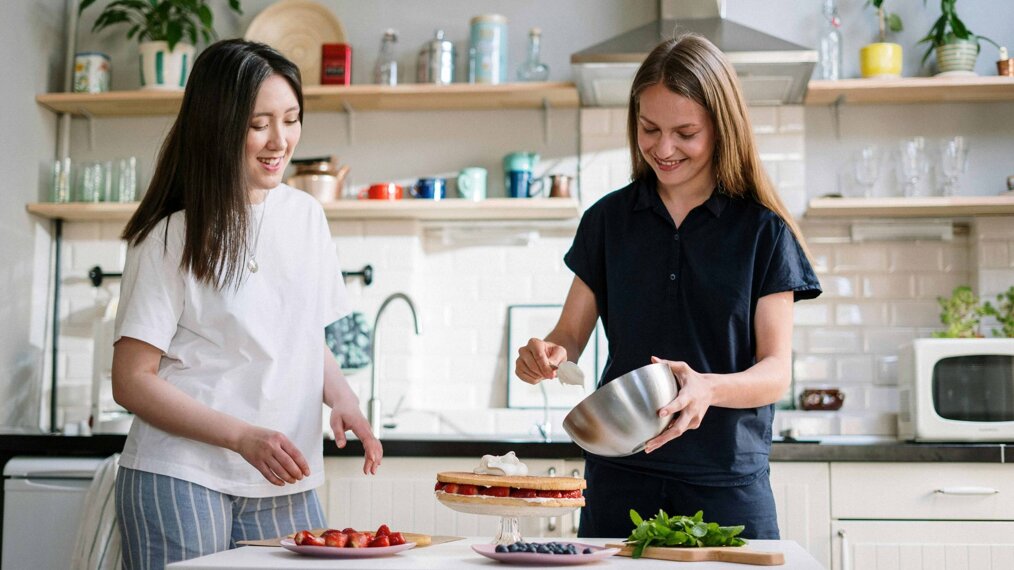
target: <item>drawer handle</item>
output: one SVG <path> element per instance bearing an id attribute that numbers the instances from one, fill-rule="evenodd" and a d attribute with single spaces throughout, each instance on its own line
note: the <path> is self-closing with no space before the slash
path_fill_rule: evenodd
<path id="1" fill-rule="evenodd" d="M 934 493 L 938 494 L 975 496 L 980 495 L 991 495 L 998 494 L 999 490 L 987 487 L 961 486 L 954 487 L 946 487 L 934 490 Z"/>

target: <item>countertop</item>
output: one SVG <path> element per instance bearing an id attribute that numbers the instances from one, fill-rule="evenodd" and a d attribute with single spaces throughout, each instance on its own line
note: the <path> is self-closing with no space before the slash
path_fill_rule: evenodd
<path id="1" fill-rule="evenodd" d="M 958 462 L 1014 463 L 1014 443 L 913 443 L 880 437 L 860 436 L 831 436 L 818 441 L 798 442 L 776 441 L 772 446 L 770 461 L 777 462 Z M 540 442 L 527 438 L 462 437 L 441 435 L 407 435 L 382 438 L 386 457 L 480 457 L 485 454 L 502 454 L 512 450 L 522 457 L 536 459 L 577 459 L 583 456 L 581 448 L 569 441 Z M 121 450 L 126 436 L 106 434 L 87 436 L 0 434 L 0 468 L 11 457 L 18 455 L 43 456 L 108 456 Z M 324 451 L 325 457 L 361 456 L 363 451 L 360 443 L 353 438 L 344 449 L 338 449 L 332 441 L 325 441 Z M 1011 447 L 1011 453 L 1007 454 L 1007 447 Z"/>
<path id="2" fill-rule="evenodd" d="M 338 569 L 393 570 L 480 568 L 490 569 L 500 566 L 497 562 L 477 554 L 471 549 L 472 545 L 490 543 L 489 537 L 472 537 L 460 541 L 413 549 L 388 557 L 357 559 L 314 558 L 299 555 L 277 547 L 244 547 L 170 565 L 166 568 L 174 570 L 247 570 L 266 569 L 289 570 Z M 694 570 L 741 570 L 748 566 L 719 562 L 698 562 L 686 563 L 644 559 L 633 560 L 627 557 L 613 556 L 588 567 L 636 568 L 640 570 L 686 568 Z M 787 540 L 775 541 L 755 540 L 748 547 L 758 550 L 779 551 L 784 552 L 786 564 L 777 568 L 789 570 L 823 570 L 822 566 L 796 542 Z M 583 543 L 597 545 L 620 542 L 620 539 L 579 539 Z M 558 566 L 539 566 L 525 564 L 525 568 L 555 568 Z"/>

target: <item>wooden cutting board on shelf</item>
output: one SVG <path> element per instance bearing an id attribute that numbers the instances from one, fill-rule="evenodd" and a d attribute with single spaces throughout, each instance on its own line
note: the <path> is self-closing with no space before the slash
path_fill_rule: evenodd
<path id="1" fill-rule="evenodd" d="M 765 566 L 773 566 L 784 565 L 785 561 L 783 553 L 753 550 L 743 547 L 701 547 L 697 548 L 679 547 L 646 547 L 641 556 L 646 558 L 685 562 L 716 561 Z M 607 548 L 620 548 L 619 556 L 631 556 L 633 548 L 624 544 L 606 544 Z"/>

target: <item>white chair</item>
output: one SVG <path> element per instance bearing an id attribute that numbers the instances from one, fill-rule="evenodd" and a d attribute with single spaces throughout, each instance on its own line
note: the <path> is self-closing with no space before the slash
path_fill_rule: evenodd
<path id="1" fill-rule="evenodd" d="M 114 494 L 119 454 L 114 454 L 100 464 L 85 497 L 71 560 L 71 570 L 119 570 L 122 566 L 121 540 L 116 515 Z"/>

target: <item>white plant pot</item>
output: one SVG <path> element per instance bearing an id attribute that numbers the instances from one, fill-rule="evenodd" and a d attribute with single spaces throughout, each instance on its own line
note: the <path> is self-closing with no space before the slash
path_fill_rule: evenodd
<path id="1" fill-rule="evenodd" d="M 977 42 L 960 41 L 935 47 L 938 72 L 956 75 L 959 73 L 963 75 L 974 74 L 974 69 L 979 49 Z"/>
<path id="2" fill-rule="evenodd" d="M 167 42 L 163 41 L 140 42 L 141 89 L 150 89 L 180 90 L 184 89 L 195 55 L 195 47 L 181 42 L 176 44 L 173 50 L 169 52 Z"/>

